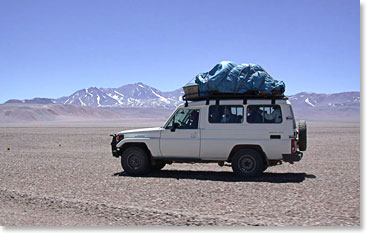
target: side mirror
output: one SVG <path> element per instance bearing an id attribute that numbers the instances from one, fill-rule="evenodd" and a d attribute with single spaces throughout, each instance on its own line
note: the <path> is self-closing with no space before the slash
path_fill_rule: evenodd
<path id="1" fill-rule="evenodd" d="M 171 132 L 173 132 L 179 127 L 179 123 L 175 122 L 176 123 L 173 123 L 171 130 Z"/>

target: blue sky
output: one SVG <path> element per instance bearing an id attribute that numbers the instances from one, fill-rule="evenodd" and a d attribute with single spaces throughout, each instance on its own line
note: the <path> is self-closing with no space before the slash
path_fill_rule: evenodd
<path id="1" fill-rule="evenodd" d="M 329 93 L 360 90 L 360 2 L 356 0 L 235 0 L 219 1 L 179 0 L 91 1 L 72 0 L 26 1 L 1 1 L 0 13 L 0 103 L 13 98 L 20 99 L 38 97 L 55 98 L 72 94 L 76 90 L 88 87 L 117 87 L 131 83 L 142 82 L 164 91 L 174 90 L 181 87 L 191 80 L 197 73 L 209 71 L 219 61 L 228 60 L 238 63 L 257 63 L 266 69 L 275 79 L 285 81 L 287 95 L 304 91 L 322 93 Z"/>

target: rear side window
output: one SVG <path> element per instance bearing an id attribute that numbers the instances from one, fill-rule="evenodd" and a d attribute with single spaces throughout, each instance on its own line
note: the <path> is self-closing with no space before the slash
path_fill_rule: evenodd
<path id="1" fill-rule="evenodd" d="M 213 105 L 209 107 L 209 122 L 212 123 L 242 123 L 243 121 L 244 111 L 243 106 L 231 105 Z"/>
<path id="2" fill-rule="evenodd" d="M 279 105 L 249 105 L 247 108 L 247 122 L 250 123 L 281 123 L 282 121 L 282 116 L 281 109 Z"/>

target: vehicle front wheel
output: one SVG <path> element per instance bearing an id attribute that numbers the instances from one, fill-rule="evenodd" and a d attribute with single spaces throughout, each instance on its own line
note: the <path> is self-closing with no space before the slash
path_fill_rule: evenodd
<path id="1" fill-rule="evenodd" d="M 251 149 L 239 149 L 234 155 L 232 159 L 232 168 L 235 174 L 241 177 L 252 177 L 259 176 L 263 171 L 264 170 L 263 166 L 263 161 L 262 157 L 258 151 Z"/>
<path id="2" fill-rule="evenodd" d="M 132 147 L 127 148 L 123 153 L 121 157 L 121 163 L 122 167 L 127 174 L 130 175 L 141 175 L 150 172 L 151 168 L 150 159 L 147 152 L 143 149 L 139 147 L 132 146 Z"/>

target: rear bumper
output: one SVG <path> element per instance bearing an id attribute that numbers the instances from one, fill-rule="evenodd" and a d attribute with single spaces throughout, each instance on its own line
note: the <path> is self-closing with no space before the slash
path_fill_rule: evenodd
<path id="1" fill-rule="evenodd" d="M 297 162 L 301 160 L 303 156 L 303 153 L 298 151 L 297 152 L 290 154 L 285 154 L 281 155 L 283 156 L 283 161 L 293 163 L 293 162 Z"/>

